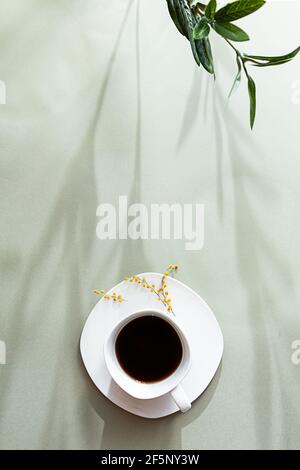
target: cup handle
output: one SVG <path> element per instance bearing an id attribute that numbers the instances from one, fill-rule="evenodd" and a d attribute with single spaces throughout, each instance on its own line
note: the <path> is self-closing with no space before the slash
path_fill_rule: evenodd
<path id="1" fill-rule="evenodd" d="M 191 404 L 184 390 L 180 384 L 179 384 L 170 392 L 173 399 L 179 408 L 181 412 L 185 412 L 191 409 Z"/>

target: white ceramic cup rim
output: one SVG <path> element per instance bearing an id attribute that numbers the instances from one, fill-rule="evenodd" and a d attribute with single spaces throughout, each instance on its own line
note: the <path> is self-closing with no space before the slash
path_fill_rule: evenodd
<path id="1" fill-rule="evenodd" d="M 125 392 L 134 397 L 140 399 L 152 399 L 173 391 L 180 383 L 188 372 L 191 366 L 191 358 L 189 345 L 186 337 L 178 325 L 175 320 L 171 319 L 169 315 L 160 310 L 152 309 L 144 309 L 130 314 L 115 325 L 109 334 L 104 346 L 104 356 L 107 367 L 112 378 Z M 116 356 L 115 345 L 116 338 L 123 327 L 132 320 L 147 315 L 153 315 L 161 318 L 168 322 L 175 330 L 181 341 L 183 349 L 183 354 L 181 362 L 173 373 L 169 376 L 161 381 L 150 383 L 143 383 L 134 379 L 127 374 L 121 366 Z"/>

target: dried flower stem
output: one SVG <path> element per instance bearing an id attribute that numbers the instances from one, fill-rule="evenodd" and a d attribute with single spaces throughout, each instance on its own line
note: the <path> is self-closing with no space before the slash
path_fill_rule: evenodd
<path id="1" fill-rule="evenodd" d="M 139 285 L 153 293 L 157 296 L 158 300 L 162 303 L 169 313 L 174 313 L 172 305 L 172 300 L 169 296 L 169 293 L 167 289 L 167 278 L 171 275 L 173 276 L 178 269 L 178 265 L 169 265 L 167 270 L 164 273 L 161 280 L 161 284 L 157 287 L 155 284 L 148 282 L 146 278 L 137 276 L 125 277 L 125 281 Z M 122 295 L 118 295 L 115 291 L 111 295 L 104 292 L 104 290 L 94 290 L 94 294 L 101 295 L 105 299 L 111 299 L 115 302 L 121 303 L 126 300 Z"/>
<path id="2" fill-rule="evenodd" d="M 101 296 L 105 299 L 111 299 L 115 302 L 121 303 L 126 300 L 123 296 L 119 294 L 119 295 L 115 292 L 114 291 L 111 295 L 104 292 L 106 291 L 103 290 L 94 290 L 94 293 L 98 295 L 103 295 Z"/>
<path id="3" fill-rule="evenodd" d="M 150 284 L 145 277 L 133 276 L 129 277 L 125 277 L 125 280 L 140 285 L 144 288 L 155 294 L 160 302 L 162 303 L 169 313 L 174 313 L 172 305 L 172 300 L 169 296 L 169 293 L 167 289 L 167 278 L 172 272 L 172 274 L 178 270 L 178 265 L 169 265 L 168 269 L 162 277 L 161 283 L 158 288 L 155 284 Z"/>

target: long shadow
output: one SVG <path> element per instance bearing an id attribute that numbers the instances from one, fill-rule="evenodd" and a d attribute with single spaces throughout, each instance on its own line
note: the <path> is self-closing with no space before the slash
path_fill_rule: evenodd
<path id="1" fill-rule="evenodd" d="M 283 257 L 276 250 L 273 234 L 268 233 L 268 229 L 261 222 L 257 214 L 257 208 L 251 197 L 253 193 L 260 196 L 263 201 L 272 200 L 276 194 L 276 189 L 271 186 L 267 179 L 262 182 L 253 162 L 248 160 L 243 149 L 251 147 L 253 151 L 253 159 L 263 161 L 263 155 L 255 141 L 255 135 L 244 130 L 237 119 L 227 105 L 217 86 L 215 96 L 215 103 L 211 103 L 214 111 L 216 139 L 223 143 L 223 135 L 227 135 L 227 148 L 230 159 L 234 194 L 235 234 L 239 277 L 243 285 L 247 299 L 247 311 L 248 321 L 252 334 L 252 350 L 253 356 L 252 385 L 255 405 L 253 410 L 255 422 L 257 441 L 257 448 L 270 449 L 278 439 L 272 433 L 272 425 L 273 417 L 277 411 L 273 407 L 271 398 L 275 387 L 279 390 L 279 401 L 283 403 L 280 409 L 284 410 L 284 396 L 280 378 L 280 372 L 273 358 L 272 338 L 268 327 L 268 317 L 269 311 L 265 312 L 265 299 L 271 288 L 268 282 L 268 275 L 264 273 L 264 267 L 262 260 L 272 265 L 290 286 L 293 282 Z M 225 144 L 217 148 L 220 153 L 219 159 L 225 157 Z M 287 422 L 282 414 L 282 432 L 287 431 Z M 218 179 L 222 178 L 221 160 L 219 160 L 220 169 Z M 222 193 L 217 200 L 222 204 Z"/>
<path id="2" fill-rule="evenodd" d="M 110 78 L 117 55 L 119 47 L 124 31 L 134 0 L 129 0 L 124 16 L 121 23 L 114 47 L 112 51 L 97 102 L 91 129 L 86 139 L 87 149 L 82 149 L 80 154 L 83 155 L 89 154 L 93 160 L 99 156 L 96 155 L 95 142 L 97 129 L 101 121 L 103 105 L 105 99 Z M 69 270 L 67 275 L 69 282 L 70 292 L 74 292 L 77 287 L 77 292 L 80 292 L 79 280 L 75 273 L 80 273 L 80 266 L 76 265 L 72 271 L 73 274 L 70 277 Z M 88 253 L 92 254 L 92 248 L 95 235 L 93 226 L 86 230 L 86 226 L 84 223 L 83 226 L 89 236 L 83 250 L 88 260 Z M 71 313 L 77 309 L 79 314 L 79 319 L 82 311 L 79 296 L 70 295 L 69 301 Z M 62 427 L 59 442 L 60 448 L 64 449 L 67 445 L 68 429 Z M 107 260 L 117 252 L 118 242 L 116 241 L 111 249 L 107 251 Z M 91 213 L 92 215 L 91 220 L 92 226 L 94 223 L 96 210 L 95 203 L 97 200 L 96 189 L 93 197 L 94 205 L 94 209 Z M 80 321 L 78 335 L 74 336 L 73 341 L 73 351 L 78 347 L 77 339 L 79 336 L 82 325 Z M 68 393 L 72 393 L 72 388 L 77 385 L 71 382 L 71 376 L 68 385 L 69 390 Z M 49 423 L 53 422 L 53 412 L 50 408 L 48 419 Z M 65 332 L 65 340 L 68 341 L 68 328 L 66 322 L 64 330 Z M 107 261 L 102 259 L 101 269 L 102 271 Z M 59 364 L 57 364 L 57 379 L 59 379 Z M 78 367 L 78 355 L 76 355 L 76 363 L 74 367 Z M 55 402 L 56 393 L 54 389 L 53 394 L 53 402 Z M 93 176 L 95 179 L 95 170 L 93 166 Z M 66 400 L 68 399 L 65 389 L 64 391 Z M 80 173 L 78 178 L 82 179 L 82 173 Z M 90 182 L 89 177 L 84 180 Z M 49 433 L 49 428 L 44 432 Z M 87 427 L 87 432 L 91 429 Z M 98 275 L 95 277 L 98 279 Z"/>
<path id="3" fill-rule="evenodd" d="M 168 417 L 156 420 L 148 420 L 131 414 L 114 405 L 99 392 L 85 372 L 87 392 L 91 406 L 100 418 L 104 425 L 100 446 L 101 449 L 136 449 L 145 447 L 145 441 L 150 449 L 165 449 L 169 448 L 180 449 L 182 445 L 181 440 L 181 430 L 202 413 L 209 404 L 213 396 L 219 380 L 221 372 L 221 365 L 209 386 L 199 399 L 194 402 L 192 410 L 186 414 L 177 413 Z M 136 132 L 135 161 L 132 185 L 128 199 L 129 203 L 140 201 L 141 197 L 141 108 L 139 30 L 139 3 L 137 2 L 136 56 L 137 60 L 137 119 Z M 143 248 L 143 240 L 126 240 L 126 249 L 122 251 L 120 266 L 121 275 L 125 266 L 131 266 L 134 271 L 148 265 Z M 85 369 L 80 360 L 81 368 Z"/>
<path id="4" fill-rule="evenodd" d="M 134 169 L 132 183 L 130 192 L 128 196 L 128 204 L 140 201 L 141 195 L 140 189 L 141 181 L 141 84 L 140 69 L 139 10 L 139 1 L 137 3 L 136 42 L 136 62 L 137 84 L 137 106 L 136 135 L 134 165 Z M 142 240 L 133 240 L 129 239 L 122 241 L 116 241 L 106 253 L 101 265 L 101 271 L 103 267 L 109 261 L 112 256 L 116 257 L 119 251 L 120 259 L 117 277 L 120 279 L 125 275 L 124 269 L 131 269 L 133 273 L 138 271 L 148 265 L 145 257 Z M 95 125 L 95 130 L 101 121 L 103 103 L 105 98 L 110 75 L 116 56 L 117 50 L 133 1 L 131 1 L 128 6 L 120 31 L 119 35 L 108 66 L 97 107 L 97 121 Z M 68 445 L 67 439 L 68 435 L 68 430 L 62 427 L 59 442 L 60 448 L 66 448 Z M 92 439 L 91 431 L 92 425 L 83 416 L 82 424 L 85 429 L 86 435 Z M 70 279 L 70 286 L 76 289 L 76 278 Z M 72 303 L 74 308 L 78 307 L 78 299 L 73 298 Z M 50 411 L 47 419 L 53 422 L 53 411 Z M 82 361 L 78 356 L 80 366 L 78 370 L 82 370 Z M 94 153 L 95 151 L 95 132 L 93 132 L 94 139 L 90 136 L 94 143 Z M 72 393 L 72 389 L 73 385 L 69 385 L 69 393 Z M 53 403 L 55 399 L 55 392 L 53 392 Z M 46 432 L 46 435 L 49 431 L 49 426 Z M 45 434 L 44 439 L 48 438 Z"/>
<path id="5" fill-rule="evenodd" d="M 202 83 L 204 77 L 203 75 L 203 71 L 197 67 L 194 72 L 192 84 L 189 93 L 186 103 L 180 133 L 178 139 L 177 145 L 177 149 L 180 150 L 188 138 L 195 125 L 197 122 L 197 118 L 201 104 L 200 100 Z"/>
<path id="6" fill-rule="evenodd" d="M 255 138 L 255 133 L 251 133 L 242 126 L 230 108 L 230 103 L 221 95 L 218 76 L 212 92 L 206 88 L 200 104 L 205 121 L 209 119 L 209 110 L 212 109 L 212 120 L 216 155 L 217 201 L 219 218 L 222 222 L 226 214 L 224 202 L 224 159 L 229 159 L 233 184 L 235 224 L 235 233 L 239 275 L 247 296 L 247 313 L 252 335 L 252 347 L 254 358 L 254 368 L 252 372 L 255 405 L 254 414 L 258 447 L 263 448 L 271 448 L 279 439 L 271 434 L 273 415 L 279 412 L 273 408 L 271 397 L 275 386 L 279 391 L 279 402 L 282 403 L 281 410 L 286 396 L 278 368 L 272 348 L 272 339 L 268 326 L 268 313 L 264 310 L 268 298 L 272 298 L 272 288 L 269 284 L 268 275 L 264 270 L 263 262 L 268 264 L 280 276 L 283 283 L 293 290 L 293 281 L 283 256 L 276 249 L 274 234 L 268 232 L 268 228 L 262 224 L 257 211 L 257 207 L 251 195 L 255 193 L 264 202 L 273 202 L 276 198 L 276 189 L 270 183 L 267 178 L 262 179 L 255 162 L 259 161 L 261 166 L 265 161 L 264 155 Z M 195 119 L 198 114 L 195 104 L 199 101 L 193 85 L 188 99 L 182 126 L 182 133 L 187 131 L 189 112 Z M 218 67 L 227 73 L 232 71 L 224 51 L 220 49 Z M 283 428 L 288 432 L 288 424 L 282 411 Z M 247 156 L 250 148 L 252 155 L 250 160 Z M 195 103 L 190 98 L 195 92 Z M 239 89 L 238 93 L 248 92 Z M 185 142 L 181 135 L 180 143 Z M 200 75 L 204 70 L 197 70 Z M 232 56 L 229 52 L 228 59 Z"/>
<path id="7" fill-rule="evenodd" d="M 216 164 L 217 171 L 216 178 L 217 204 L 219 219 L 223 222 L 224 208 L 224 196 L 223 173 L 223 161 L 222 157 L 223 149 L 225 145 L 225 139 L 223 134 L 222 123 L 220 116 L 219 104 L 216 98 L 216 89 L 215 87 L 212 99 L 213 113 L 215 121 L 214 122 L 215 147 L 217 166 Z"/>
<path id="8" fill-rule="evenodd" d="M 200 416 L 206 410 L 214 396 L 221 375 L 222 365 L 221 363 L 216 374 L 207 388 L 198 399 L 193 402 L 192 409 L 187 413 L 183 414 L 179 412 L 164 418 L 154 419 L 146 419 L 129 413 L 110 402 L 93 384 L 86 373 L 87 380 L 86 385 L 87 393 L 90 404 L 94 410 L 103 422 L 103 430 L 100 445 L 100 449 L 144 449 L 146 445 L 147 449 L 182 449 L 182 430 Z M 199 440 L 206 438 L 199 432 Z"/>
<path id="9" fill-rule="evenodd" d="M 86 282 L 80 278 L 83 265 L 87 267 L 93 253 L 92 249 L 95 241 L 95 219 L 97 200 L 94 160 L 95 156 L 93 144 L 110 75 L 128 16 L 134 0 L 129 0 L 112 53 L 102 87 L 82 143 L 67 169 L 65 177 L 59 189 L 56 201 L 32 253 L 22 276 L 23 282 L 20 286 L 14 307 L 14 314 L 10 319 L 7 330 L 10 341 L 14 346 L 10 355 L 10 362 L 17 364 L 21 357 L 24 332 L 30 332 L 30 337 L 34 337 L 46 331 L 49 326 L 49 317 L 44 305 L 46 297 L 55 289 L 59 278 L 64 282 L 68 308 L 63 314 L 63 320 L 53 342 L 55 346 L 55 361 L 52 390 L 47 405 L 43 422 L 47 424 L 44 435 L 39 438 L 42 443 L 56 439 L 58 448 L 68 447 L 68 429 L 60 418 L 60 425 L 59 435 L 53 436 L 57 418 L 62 416 L 70 394 L 78 384 L 78 377 L 72 373 L 72 365 L 78 367 L 77 356 L 78 339 L 82 326 L 82 312 L 83 306 L 80 293 Z M 28 316 L 28 301 L 35 292 L 36 281 L 47 267 L 52 247 L 60 243 L 61 232 L 63 235 L 61 263 L 53 268 L 51 275 L 45 284 L 45 290 L 40 292 L 32 313 Z M 12 395 L 12 379 L 14 368 L 6 367 L 5 372 L 5 387 L 1 394 L 1 408 L 5 411 L 7 399 Z"/>
<path id="10" fill-rule="evenodd" d="M 141 170 L 142 148 L 142 106 L 141 73 L 141 65 L 140 22 L 140 2 L 137 0 L 136 5 L 136 19 L 135 23 L 136 27 L 135 31 L 136 41 L 136 48 L 135 52 L 136 60 L 136 81 L 137 85 L 136 104 L 136 124 L 135 141 L 134 164 L 131 186 L 128 196 L 128 205 L 142 202 L 141 189 Z M 151 270 L 151 264 L 147 258 L 144 247 L 144 240 L 140 239 L 136 240 L 129 239 L 118 242 L 121 250 L 121 254 L 119 262 L 119 278 L 121 279 L 130 273 L 137 273 L 141 271 Z M 125 271 L 127 269 L 129 273 Z"/>

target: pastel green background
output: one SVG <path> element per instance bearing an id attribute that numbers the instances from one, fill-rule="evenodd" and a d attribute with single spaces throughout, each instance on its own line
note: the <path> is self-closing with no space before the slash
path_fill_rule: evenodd
<path id="1" fill-rule="evenodd" d="M 1 280 L 0 339 L 7 343 L 7 365 L 0 365 L 0 447 L 4 449 L 136 449 L 140 448 L 183 449 L 299 449 L 300 395 L 300 367 L 291 363 L 292 342 L 300 337 L 299 300 L 300 236 L 299 187 L 300 59 L 280 68 L 252 69 L 258 85 L 258 112 L 255 130 L 250 132 L 245 82 L 226 107 L 226 98 L 235 70 L 234 56 L 218 37 L 213 38 L 217 70 L 216 82 L 195 66 L 187 44 L 170 21 L 164 0 L 0 0 L 0 79 L 6 83 L 7 103 L 0 106 L 0 213 L 1 217 L 0 250 Z M 226 339 L 223 363 L 212 383 L 188 414 L 150 421 L 130 415 L 107 401 L 94 387 L 85 372 L 79 353 L 79 337 L 86 318 L 97 300 L 92 292 L 94 288 L 108 288 L 129 273 L 163 270 L 171 261 L 180 264 L 178 278 L 196 290 L 212 306 Z M 184 240 L 101 241 L 96 238 L 96 207 L 102 202 L 116 203 L 120 195 L 128 195 L 129 202 L 203 203 L 205 207 L 205 246 L 200 252 L 185 251 Z M 265 6 L 260 12 L 239 22 L 254 39 L 242 48 L 253 53 L 282 54 L 299 45 L 300 2 L 281 1 Z M 283 9 L 289 8 L 288 21 L 282 21 Z"/>

